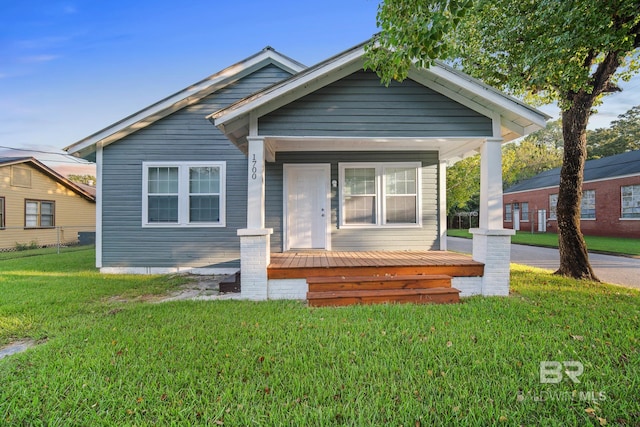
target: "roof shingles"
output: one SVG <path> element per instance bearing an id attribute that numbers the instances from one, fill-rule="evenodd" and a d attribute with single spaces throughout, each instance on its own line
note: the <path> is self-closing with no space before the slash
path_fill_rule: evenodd
<path id="1" fill-rule="evenodd" d="M 590 160 L 585 162 L 584 173 L 584 182 L 594 181 L 604 179 L 640 174 L 640 150 L 636 150 L 598 159 Z M 544 188 L 558 186 L 560 181 L 560 168 L 556 168 L 540 173 L 534 177 L 514 185 L 504 191 L 505 194 Z"/>

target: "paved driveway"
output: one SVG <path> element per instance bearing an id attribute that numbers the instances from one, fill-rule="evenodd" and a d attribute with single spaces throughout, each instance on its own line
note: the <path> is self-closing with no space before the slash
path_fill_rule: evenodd
<path id="1" fill-rule="evenodd" d="M 590 253 L 588 257 L 597 277 L 604 282 L 622 285 L 640 289 L 640 259 L 618 256 L 605 255 Z M 523 245 L 511 244 L 511 262 L 552 270 L 556 270 L 559 266 L 559 253 L 558 249 L 545 248 Z M 471 239 L 447 237 L 448 250 L 465 253 L 472 253 L 472 243 Z"/>

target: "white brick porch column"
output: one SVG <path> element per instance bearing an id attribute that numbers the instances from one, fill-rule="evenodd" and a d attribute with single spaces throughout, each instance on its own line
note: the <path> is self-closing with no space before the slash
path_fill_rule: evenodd
<path id="1" fill-rule="evenodd" d="M 247 203 L 247 228 L 238 230 L 237 233 L 240 238 L 241 264 L 241 297 L 254 300 L 266 300 L 268 296 L 268 289 L 267 268 L 270 262 L 270 236 L 274 230 L 265 228 L 265 155 L 264 138 L 251 136 L 248 139 L 248 180 Z"/>
<path id="2" fill-rule="evenodd" d="M 479 228 L 469 230 L 473 235 L 473 259 L 485 264 L 484 275 L 482 279 L 481 295 L 494 295 L 507 296 L 509 292 L 510 270 L 510 249 L 511 237 L 516 231 L 503 229 L 502 217 L 503 213 L 503 202 L 501 155 L 501 146 L 502 140 L 498 138 L 487 139 L 482 145 L 480 150 L 481 160 Z"/>

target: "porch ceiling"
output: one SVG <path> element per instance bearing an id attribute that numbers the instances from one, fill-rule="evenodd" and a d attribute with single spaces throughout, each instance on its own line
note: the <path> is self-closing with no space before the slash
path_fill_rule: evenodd
<path id="1" fill-rule="evenodd" d="M 330 138 L 308 137 L 286 137 L 266 136 L 265 141 L 267 156 L 267 161 L 275 162 L 276 152 L 332 151 L 438 151 L 440 160 L 451 161 L 475 154 L 486 139 L 485 137 L 418 138 Z M 246 153 L 246 144 L 242 144 L 240 148 Z"/>

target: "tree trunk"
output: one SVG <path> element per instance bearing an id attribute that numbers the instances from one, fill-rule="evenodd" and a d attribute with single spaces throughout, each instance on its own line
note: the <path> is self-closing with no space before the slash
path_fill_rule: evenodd
<path id="1" fill-rule="evenodd" d="M 586 155 L 586 129 L 593 101 L 589 95 L 583 93 L 581 97 L 576 95 L 570 108 L 562 113 L 562 122 L 564 146 L 564 156 L 560 176 L 560 181 L 557 205 L 557 217 L 559 236 L 560 267 L 555 273 L 579 279 L 598 280 L 593 271 L 588 259 L 586 244 L 580 229 L 580 211 L 582 195 L 583 172 Z"/>

